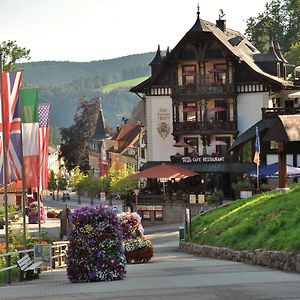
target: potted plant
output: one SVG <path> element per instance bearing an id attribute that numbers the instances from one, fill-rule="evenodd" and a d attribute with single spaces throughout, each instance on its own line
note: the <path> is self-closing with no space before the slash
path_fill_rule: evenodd
<path id="1" fill-rule="evenodd" d="M 252 188 L 251 183 L 247 180 L 242 180 L 235 183 L 232 183 L 232 189 L 234 190 L 235 194 L 235 196 L 243 199 L 243 198 L 247 198 L 252 196 Z"/>

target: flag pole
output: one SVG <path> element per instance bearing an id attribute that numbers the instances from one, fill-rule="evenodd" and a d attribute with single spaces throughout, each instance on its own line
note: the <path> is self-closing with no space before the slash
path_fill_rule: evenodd
<path id="1" fill-rule="evenodd" d="M 4 194 L 3 199 L 5 211 L 5 237 L 6 253 L 10 252 L 9 251 L 9 238 L 8 217 L 8 208 L 7 187 L 7 155 L 6 151 L 7 147 L 6 142 L 6 133 L 5 128 L 6 126 L 4 118 L 4 103 L 3 82 L 2 78 L 3 70 L 2 57 L 2 53 L 0 50 L 0 79 L 1 99 L 2 129 L 2 133 L 3 155 L 3 176 Z M 11 270 L 8 270 L 6 274 L 6 279 L 8 284 L 12 283 L 11 282 Z M 10 256 L 6 255 L 6 267 L 10 267 Z"/>
<path id="2" fill-rule="evenodd" d="M 21 114 L 21 150 L 20 148 L 21 155 L 22 174 L 21 172 L 22 179 L 22 209 L 23 227 L 23 240 L 24 248 L 26 251 L 27 247 L 27 238 L 26 219 L 26 205 L 27 195 L 25 191 L 25 173 L 24 164 L 23 145 L 22 124 L 22 112 Z M 21 106 L 22 108 L 22 104 L 21 102 Z M 21 100 L 22 102 L 22 97 Z"/>
<path id="3" fill-rule="evenodd" d="M 257 190 L 259 193 L 259 164 L 257 164 Z"/>

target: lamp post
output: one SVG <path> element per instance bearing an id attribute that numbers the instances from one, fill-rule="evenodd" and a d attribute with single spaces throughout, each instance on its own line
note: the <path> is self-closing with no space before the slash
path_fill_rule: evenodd
<path id="1" fill-rule="evenodd" d="M 135 195 L 135 207 L 137 213 L 137 198 L 140 191 L 141 190 L 137 187 L 138 188 L 133 189 L 133 191 Z"/>

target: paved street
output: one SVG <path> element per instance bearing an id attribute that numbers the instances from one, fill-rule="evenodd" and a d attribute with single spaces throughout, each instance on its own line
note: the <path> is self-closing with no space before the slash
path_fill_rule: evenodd
<path id="1" fill-rule="evenodd" d="M 226 300 L 243 299 L 300 299 L 300 274 L 287 273 L 256 266 L 247 265 L 235 262 L 198 257 L 178 252 L 178 228 L 181 224 L 155 226 L 146 228 L 145 233 L 153 242 L 155 249 L 154 258 L 147 264 L 133 264 L 127 266 L 127 275 L 125 279 L 120 281 L 77 284 L 70 283 L 66 275 L 65 269 L 43 272 L 38 280 L 16 283 L 9 286 L 0 287 L 0 300 L 17 299 L 31 300 L 38 299 L 50 300 L 67 299 L 89 299 L 93 300 L 100 299 L 170 299 L 174 300 L 189 299 L 222 299 Z M 41 228 L 53 235 L 58 234 L 60 221 L 56 219 L 49 219 Z M 63 208 L 65 203 L 47 198 L 44 206 Z M 75 196 L 66 203 L 73 210 L 77 205 Z M 37 232 L 37 224 L 30 224 L 30 232 Z M 89 204 L 89 199 L 85 198 L 82 205 Z M 121 203 L 112 203 L 117 206 Z"/>
<path id="2" fill-rule="evenodd" d="M 260 267 L 247 265 L 235 262 L 198 257 L 178 252 L 178 232 L 172 226 L 147 228 L 146 232 L 154 244 L 155 248 L 155 257 L 147 264 L 133 264 L 127 266 L 127 275 L 125 279 L 120 281 L 76 284 L 69 282 L 64 269 L 53 271 L 53 275 L 49 272 L 44 272 L 40 275 L 40 279 L 16 284 L 0 288 L 0 300 L 17 299 L 41 299 L 45 300 L 72 299 L 89 299 L 93 300 L 100 299 L 170 299 L 174 300 L 191 299 L 223 299 L 227 300 L 242 299 L 300 299 L 300 274 L 287 273 Z"/>

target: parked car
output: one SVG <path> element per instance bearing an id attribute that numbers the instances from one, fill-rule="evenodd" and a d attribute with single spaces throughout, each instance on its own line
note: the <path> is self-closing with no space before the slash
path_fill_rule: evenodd
<path id="1" fill-rule="evenodd" d="M 62 197 L 62 201 L 63 199 L 64 201 L 70 199 L 70 197 L 69 193 L 63 193 Z"/>

